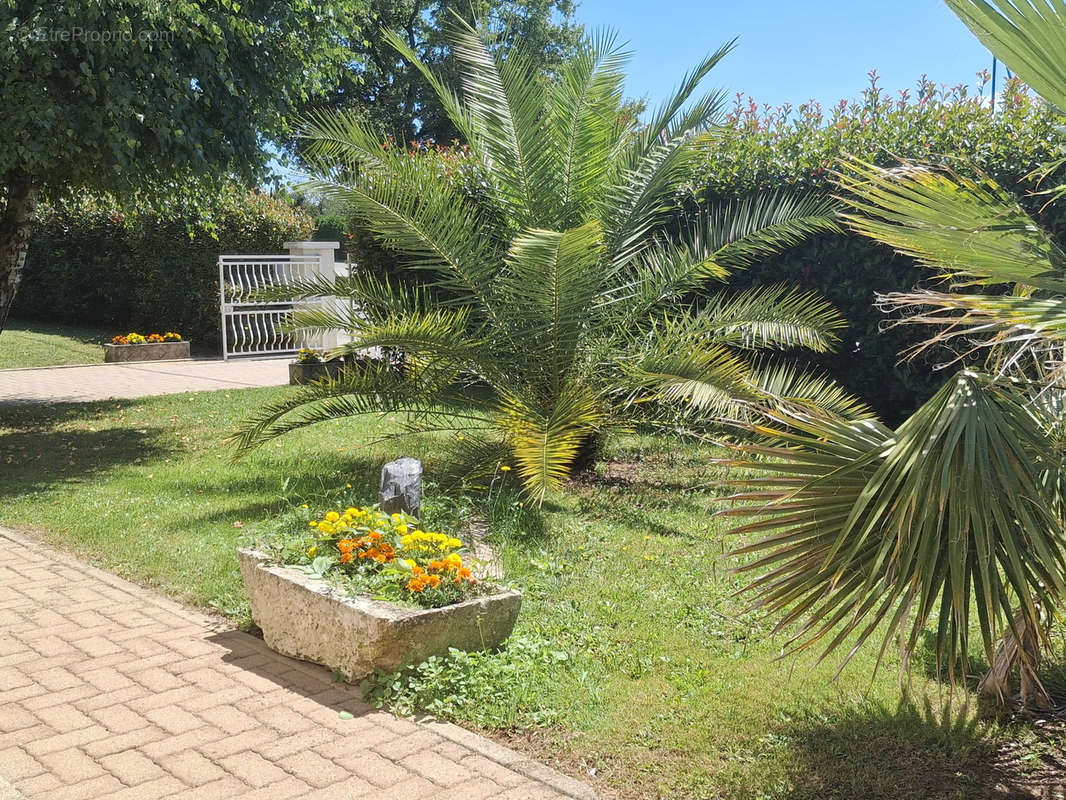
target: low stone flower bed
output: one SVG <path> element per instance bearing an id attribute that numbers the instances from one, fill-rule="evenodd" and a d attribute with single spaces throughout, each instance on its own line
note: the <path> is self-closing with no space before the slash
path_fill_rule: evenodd
<path id="1" fill-rule="evenodd" d="M 375 507 L 347 507 L 314 517 L 305 509 L 294 514 L 305 519 L 303 531 L 283 530 L 238 553 L 254 622 L 262 629 L 267 646 L 285 655 L 326 665 L 351 679 L 363 678 L 378 669 L 391 670 L 447 653 L 449 649 L 480 650 L 497 648 L 513 630 L 522 599 L 519 592 L 487 584 L 476 579 L 461 540 L 448 535 L 421 529 L 417 519 L 401 512 L 388 514 Z"/>
<path id="2" fill-rule="evenodd" d="M 190 343 L 183 340 L 180 334 L 173 332 L 167 332 L 163 334 L 154 333 L 145 335 L 131 331 L 130 333 L 113 337 L 111 343 L 104 345 L 104 363 L 186 359 L 191 357 Z"/>

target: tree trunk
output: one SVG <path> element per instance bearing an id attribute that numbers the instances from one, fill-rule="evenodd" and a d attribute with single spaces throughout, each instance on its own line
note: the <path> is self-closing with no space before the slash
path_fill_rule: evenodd
<path id="1" fill-rule="evenodd" d="M 1019 691 L 1016 697 L 1017 705 L 1023 709 L 1047 710 L 1052 706 L 1051 700 L 1038 675 L 1041 661 L 1044 632 L 1033 625 L 1022 611 L 1018 611 L 1014 619 L 1014 631 L 1010 627 L 1004 632 L 996 649 L 988 672 L 978 685 L 979 701 L 988 714 L 994 716 L 1008 708 L 1013 695 L 1011 683 L 1012 675 L 1017 671 L 1019 682 Z"/>
<path id="2" fill-rule="evenodd" d="M 572 475 L 592 470 L 600 459 L 602 455 L 603 438 L 601 433 L 595 432 L 588 435 L 581 443 L 571 465 Z"/>
<path id="3" fill-rule="evenodd" d="M 31 176 L 15 169 L 5 176 L 5 191 L 6 203 L 0 215 L 0 332 L 2 332 L 16 295 L 27 250 L 33 213 L 36 205 L 37 188 Z"/>

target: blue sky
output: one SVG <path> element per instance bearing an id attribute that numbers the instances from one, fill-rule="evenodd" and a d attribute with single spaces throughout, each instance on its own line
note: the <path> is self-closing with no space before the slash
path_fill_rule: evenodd
<path id="1" fill-rule="evenodd" d="M 653 104 L 665 97 L 685 72 L 704 55 L 735 36 L 739 38 L 737 48 L 707 77 L 707 87 L 722 87 L 752 95 L 759 103 L 799 105 L 812 97 L 827 106 L 842 98 L 856 98 L 867 83 L 867 71 L 877 68 L 882 86 L 888 89 L 912 88 L 923 73 L 938 84 L 975 84 L 977 70 L 991 68 L 991 56 L 940 0 L 675 0 L 580 0 L 576 17 L 588 28 L 612 27 L 635 53 L 629 67 L 628 96 L 648 96 Z"/>

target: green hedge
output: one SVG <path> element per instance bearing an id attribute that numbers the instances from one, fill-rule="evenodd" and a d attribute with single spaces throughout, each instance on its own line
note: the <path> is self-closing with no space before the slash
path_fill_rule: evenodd
<path id="1" fill-rule="evenodd" d="M 217 258 L 224 253 L 277 253 L 285 241 L 308 240 L 316 229 L 310 217 L 286 201 L 235 186 L 226 186 L 194 205 L 176 197 L 165 207 L 139 207 L 134 201 L 121 204 L 109 197 L 76 197 L 51 203 L 42 209 L 32 237 L 14 313 L 15 317 L 98 326 L 119 332 L 130 330 L 177 331 L 192 341 L 197 352 L 218 352 L 220 337 Z"/>
<path id="2" fill-rule="evenodd" d="M 845 155 L 888 166 L 903 158 L 946 164 L 961 172 L 983 171 L 1022 194 L 1034 188 L 1025 176 L 1056 153 L 1065 139 L 1058 127 L 1064 121 L 1012 80 L 1003 90 L 994 116 L 983 99 L 968 95 L 964 87 L 942 88 L 923 80 L 914 97 L 904 93 L 890 98 L 876 86 L 876 77 L 860 102 L 839 104 L 826 113 L 814 102 L 797 108 L 766 109 L 738 98 L 724 129 L 709 147 L 684 194 L 708 205 L 756 191 L 782 190 L 836 192 L 831 173 Z M 787 251 L 734 278 L 735 286 L 789 281 L 822 291 L 850 321 L 839 352 L 819 360 L 846 386 L 867 400 L 888 423 L 898 423 L 934 391 L 946 377 L 933 371 L 936 355 L 915 363 L 899 365 L 899 352 L 922 335 L 921 329 L 902 328 L 881 332 L 890 320 L 873 307 L 874 292 L 906 290 L 930 279 L 930 273 L 885 247 L 853 235 L 822 236 Z M 1051 229 L 1066 231 L 1066 218 L 1058 205 L 1040 213 Z M 1035 213 L 1043 204 L 1038 197 L 1026 201 Z"/>

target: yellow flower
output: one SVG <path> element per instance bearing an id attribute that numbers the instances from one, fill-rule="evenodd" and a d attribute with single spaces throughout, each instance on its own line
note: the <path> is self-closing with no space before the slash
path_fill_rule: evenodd
<path id="1" fill-rule="evenodd" d="M 340 518 L 340 514 L 334 511 L 329 511 L 325 516 L 325 520 L 329 522 L 335 522 Z"/>
<path id="2" fill-rule="evenodd" d="M 317 554 L 318 550 L 317 546 L 313 546 L 308 549 L 307 553 L 308 557 L 313 557 Z"/>
<path id="3" fill-rule="evenodd" d="M 300 507 L 305 509 L 309 507 L 308 504 L 301 504 L 301 506 Z"/>
<path id="4" fill-rule="evenodd" d="M 408 526 L 405 524 L 401 524 L 396 526 L 397 532 L 404 536 L 408 531 Z"/>
<path id="5" fill-rule="evenodd" d="M 347 489 L 351 489 L 352 488 L 352 484 L 349 483 L 345 485 Z"/>
<path id="6" fill-rule="evenodd" d="M 500 468 L 501 471 L 506 472 L 510 471 L 511 467 L 506 465 L 502 465 Z"/>
<path id="7" fill-rule="evenodd" d="M 310 521 L 309 524 L 310 527 L 317 528 L 319 524 L 314 521 Z"/>

